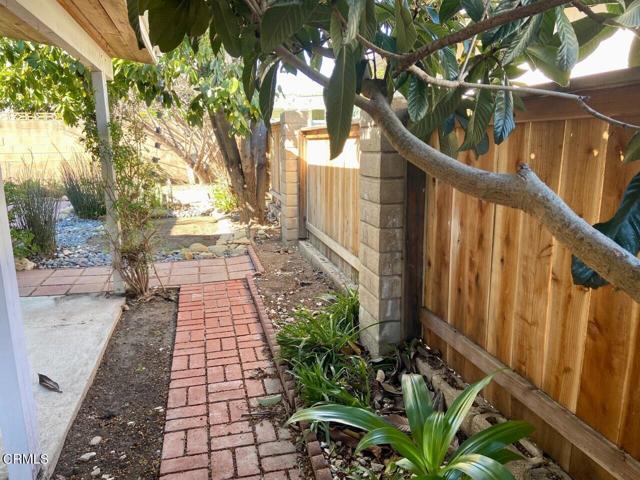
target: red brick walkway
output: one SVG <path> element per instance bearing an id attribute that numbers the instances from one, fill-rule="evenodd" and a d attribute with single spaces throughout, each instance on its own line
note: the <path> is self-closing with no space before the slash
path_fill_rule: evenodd
<path id="1" fill-rule="evenodd" d="M 17 272 L 20 296 L 41 296 L 105 292 L 112 289 L 111 278 L 112 269 L 108 267 L 90 267 L 86 268 L 41 269 Z M 184 285 L 244 278 L 248 272 L 254 270 L 249 255 L 241 255 L 235 257 L 160 263 L 155 264 L 158 276 L 163 285 L 172 287 Z M 150 282 L 152 287 L 160 284 L 152 271 Z"/>
<path id="2" fill-rule="evenodd" d="M 183 286 L 180 291 L 177 327 L 167 411 L 161 470 L 161 480 L 222 480 L 226 479 L 265 480 L 299 480 L 296 452 L 287 429 L 281 428 L 270 420 L 250 417 L 248 413 L 259 409 L 258 398 L 281 392 L 282 387 L 275 371 L 246 281 L 239 279 L 219 282 Z"/>

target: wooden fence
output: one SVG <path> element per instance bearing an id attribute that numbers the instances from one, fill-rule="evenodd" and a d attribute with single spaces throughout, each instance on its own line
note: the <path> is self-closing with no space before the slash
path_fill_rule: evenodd
<path id="1" fill-rule="evenodd" d="M 536 427 L 536 439 L 575 479 L 639 478 L 640 446 L 640 308 L 629 296 L 608 286 L 594 291 L 572 284 L 570 251 L 558 243 L 539 222 L 516 210 L 490 204 L 453 190 L 449 185 L 428 178 L 426 198 L 423 323 L 426 342 L 442 351 L 448 363 L 471 382 L 502 362 L 519 374 L 489 389 L 487 395 L 505 415 L 532 421 Z M 478 158 L 468 151 L 458 156 L 460 161 L 489 171 L 514 172 L 519 163 L 526 163 L 583 218 L 592 224 L 610 218 L 619 204 L 624 189 L 640 165 L 621 163 L 622 152 L 632 133 L 590 117 L 572 103 L 550 98 L 538 98 L 527 101 L 527 112 L 519 116 L 516 131 L 500 146 L 492 145 L 488 153 Z M 640 80 L 608 75 L 608 85 L 598 84 L 597 78 L 578 83 L 580 93 L 591 97 L 590 103 L 610 115 L 640 122 Z M 576 422 L 548 401 L 549 397 L 585 422 Z"/>
<path id="2" fill-rule="evenodd" d="M 354 125 L 346 144 L 343 153 L 330 161 L 328 132 L 325 127 L 301 129 L 299 174 L 300 180 L 301 222 L 305 227 L 311 242 L 343 272 L 353 280 L 357 280 L 359 265 L 358 253 L 359 249 L 359 127 Z"/>
<path id="3" fill-rule="evenodd" d="M 500 373 L 485 395 L 507 416 L 531 421 L 537 429 L 534 435 L 540 446 L 577 480 L 638 480 L 640 474 L 640 307 L 626 295 L 608 286 L 594 291 L 572 284 L 570 251 L 558 243 L 540 223 L 519 211 L 487 203 L 453 190 L 450 186 L 427 176 L 416 167 L 408 165 L 405 208 L 404 316 L 416 323 L 419 317 L 425 342 L 441 351 L 447 362 L 469 382 L 507 365 L 511 369 Z M 546 97 L 525 98 L 526 111 L 518 113 L 516 131 L 500 146 L 491 145 L 488 153 L 478 158 L 468 151 L 460 154 L 459 161 L 490 171 L 515 172 L 518 164 L 526 163 L 578 213 L 591 224 L 611 218 L 631 177 L 640 171 L 640 162 L 624 165 L 621 154 L 632 133 L 590 117 L 573 102 Z M 300 130 L 297 176 L 299 238 L 307 238 L 340 269 L 356 281 L 359 268 L 359 127 L 354 125 L 343 155 L 330 161 L 326 128 L 307 128 Z M 573 81 L 573 91 L 588 97 L 591 106 L 609 115 L 640 124 L 640 68 Z M 281 168 L 272 163 L 272 184 L 285 183 Z M 283 157 L 274 140 L 271 160 Z"/>

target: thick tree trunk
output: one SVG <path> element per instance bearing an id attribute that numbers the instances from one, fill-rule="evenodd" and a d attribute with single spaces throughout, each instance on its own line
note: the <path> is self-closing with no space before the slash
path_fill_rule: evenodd
<path id="1" fill-rule="evenodd" d="M 210 112 L 214 133 L 221 151 L 225 166 L 231 183 L 231 187 L 238 199 L 241 211 L 242 221 L 256 221 L 260 223 L 264 220 L 264 208 L 266 188 L 264 184 L 266 177 L 262 171 L 266 161 L 266 146 L 267 138 L 265 124 L 259 121 L 252 125 L 252 132 L 249 138 L 241 141 L 241 147 L 239 147 L 236 138 L 231 132 L 231 126 L 223 111 Z"/>

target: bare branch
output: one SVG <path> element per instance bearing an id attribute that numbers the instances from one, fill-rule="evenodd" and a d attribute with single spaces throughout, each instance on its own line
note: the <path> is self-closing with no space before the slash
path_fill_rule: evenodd
<path id="1" fill-rule="evenodd" d="M 567 99 L 576 102 L 584 110 L 594 117 L 611 124 L 631 129 L 640 130 L 640 126 L 615 119 L 595 110 L 586 103 L 586 97 L 570 93 L 536 88 L 534 87 L 524 87 L 509 85 L 499 85 L 493 84 L 473 83 L 460 80 L 450 80 L 433 77 L 417 66 L 413 65 L 406 70 L 415 75 L 422 80 L 427 83 L 448 88 L 452 88 L 481 89 L 497 91 L 509 91 L 517 93 L 523 93 Z"/>

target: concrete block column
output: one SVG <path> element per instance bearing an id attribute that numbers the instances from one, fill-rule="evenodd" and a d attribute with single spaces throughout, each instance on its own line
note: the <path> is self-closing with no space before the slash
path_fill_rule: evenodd
<path id="1" fill-rule="evenodd" d="M 363 114 L 360 123 L 360 231 L 359 257 L 361 264 L 359 281 L 361 340 L 374 356 L 384 353 L 402 341 L 402 287 L 403 269 L 405 181 L 406 161 L 399 156 L 367 115 Z"/>
<path id="2" fill-rule="evenodd" d="M 299 237 L 299 200 L 298 196 L 299 186 L 299 174 L 298 170 L 300 129 L 308 126 L 310 118 L 309 112 L 293 111 L 286 111 L 281 114 L 280 157 L 281 209 L 280 218 L 282 242 L 296 242 Z"/>

